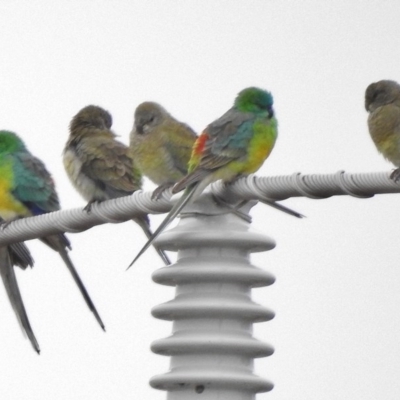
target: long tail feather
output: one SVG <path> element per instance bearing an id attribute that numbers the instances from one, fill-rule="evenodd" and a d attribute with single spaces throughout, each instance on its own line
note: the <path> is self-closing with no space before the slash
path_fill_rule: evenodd
<path id="1" fill-rule="evenodd" d="M 200 183 L 198 183 L 191 187 L 186 190 L 178 201 L 167 215 L 155 232 L 151 236 L 143 247 L 134 259 L 130 264 L 127 269 L 129 269 L 139 258 L 150 246 L 153 242 L 163 231 L 177 216 L 181 211 L 186 204 L 191 200 L 196 192 L 196 190 Z"/>
<path id="2" fill-rule="evenodd" d="M 85 301 L 89 308 L 93 313 L 101 328 L 105 331 L 105 327 L 102 321 L 100 316 L 95 307 L 93 302 L 90 297 L 71 260 L 68 254 L 66 247 L 69 247 L 69 242 L 65 235 L 54 235 L 46 237 L 40 239 L 46 244 L 54 250 L 58 252 L 66 265 L 85 300 Z"/>
<path id="3" fill-rule="evenodd" d="M 272 200 L 266 199 L 261 199 L 259 201 L 278 210 L 298 218 L 305 218 L 305 216 L 299 213 Z M 215 201 L 222 203 L 227 207 L 231 209 L 229 212 L 233 213 L 238 216 L 242 218 L 247 219 L 244 214 L 239 210 L 248 203 L 248 200 L 243 200 L 234 206 L 230 204 L 226 203 L 220 199 L 218 199 Z M 248 220 L 251 221 L 251 218 Z"/>
<path id="4" fill-rule="evenodd" d="M 28 266 L 33 267 L 34 261 L 29 250 L 26 245 L 22 242 L 11 243 L 9 246 L 8 244 L 10 258 L 13 265 L 16 265 L 25 270 Z"/>
<path id="5" fill-rule="evenodd" d="M 304 218 L 306 217 L 302 214 L 278 203 L 272 200 L 270 200 L 266 198 L 258 200 L 260 201 L 260 202 L 276 209 L 297 218 Z"/>
<path id="6" fill-rule="evenodd" d="M 137 223 L 142 229 L 148 239 L 152 239 L 153 234 L 150 228 L 147 218 L 133 218 L 133 221 Z M 165 252 L 160 249 L 155 245 L 153 243 L 153 246 L 156 251 L 159 255 L 160 257 L 163 261 L 165 265 L 170 265 L 171 263 L 170 259 L 168 257 L 165 253 Z"/>
<path id="7" fill-rule="evenodd" d="M 84 297 L 86 303 L 89 308 L 93 313 L 101 328 L 105 331 L 105 327 L 103 322 L 99 314 L 96 309 L 94 304 L 89 295 L 85 287 L 74 266 L 71 260 L 68 255 L 66 248 L 60 248 L 58 251 L 64 262 L 68 268 L 83 297 Z"/>
<path id="8" fill-rule="evenodd" d="M 14 269 L 11 261 L 12 257 L 11 250 L 6 247 L 0 247 L 0 272 L 8 297 L 20 324 L 27 335 L 33 347 L 38 354 L 40 354 L 40 348 L 30 324 L 19 288 Z M 30 256 L 29 251 L 25 248 L 28 252 L 30 259 L 32 259 Z"/>

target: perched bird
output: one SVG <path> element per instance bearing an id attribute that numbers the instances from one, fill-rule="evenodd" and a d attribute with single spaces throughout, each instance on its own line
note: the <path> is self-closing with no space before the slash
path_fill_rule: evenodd
<path id="1" fill-rule="evenodd" d="M 134 114 L 134 124 L 133 129 L 130 135 L 130 150 L 135 164 L 143 174 L 156 184 L 159 185 L 153 193 L 152 199 L 158 199 L 165 189 L 172 186 L 186 175 L 188 171 L 188 163 L 190 159 L 192 148 L 197 138 L 196 133 L 187 125 L 178 121 L 174 118 L 160 105 L 154 102 L 144 102 L 137 107 Z"/>
<path id="2" fill-rule="evenodd" d="M 397 82 L 389 80 L 382 80 L 368 85 L 365 95 L 365 109 L 369 112 L 368 121 L 369 132 L 374 143 L 378 150 L 386 159 L 390 161 L 398 168 L 393 171 L 390 177 L 396 182 L 400 179 L 400 90 L 400 86 Z"/>
<path id="3" fill-rule="evenodd" d="M 273 149 L 277 136 L 277 121 L 274 114 L 273 105 L 273 98 L 270 92 L 254 87 L 243 89 L 237 96 L 232 107 L 221 117 L 207 126 L 195 143 L 189 163 L 189 173 L 174 186 L 172 192 L 176 193 L 186 188 L 185 192 L 155 232 L 152 237 L 145 245 L 132 262 L 129 267 L 141 256 L 153 241 L 180 212 L 189 201 L 194 201 L 202 193 L 206 186 L 215 181 L 221 179 L 226 183 L 232 182 L 239 177 L 248 175 L 258 170 Z"/>
<path id="4" fill-rule="evenodd" d="M 141 189 L 142 179 L 141 173 L 133 163 L 128 147 L 115 139 L 116 135 L 111 129 L 112 123 L 112 117 L 107 111 L 97 106 L 90 105 L 80 110 L 73 118 L 70 124 L 70 135 L 63 152 L 63 158 L 64 166 L 72 184 L 85 200 L 89 202 L 85 208 L 89 210 L 92 203 L 120 197 L 130 195 L 137 190 Z M 133 219 L 142 229 L 148 238 L 152 237 L 147 214 Z M 170 261 L 164 252 L 155 247 L 158 253 L 166 265 L 170 265 Z"/>
<path id="5" fill-rule="evenodd" d="M 18 266 L 25 270 L 28 266 L 33 267 L 34 262 L 28 249 L 24 243 L 15 243 L 7 246 L 0 246 L 0 274 L 8 297 L 11 305 L 23 330 L 28 337 L 33 347 L 38 354 L 40 353 L 40 348 L 32 329 L 27 315 L 14 270 L 14 266 Z"/>
<path id="6" fill-rule="evenodd" d="M 53 179 L 41 161 L 30 153 L 23 142 L 15 133 L 2 130 L 0 134 L 0 216 L 7 223 L 17 218 L 44 214 L 50 212 L 59 210 L 60 206 Z M 58 252 L 72 275 L 88 306 L 104 331 L 104 325 L 68 254 L 70 247 L 70 242 L 64 234 L 57 234 L 39 238 L 46 244 L 54 250 Z"/>
<path id="7" fill-rule="evenodd" d="M 130 136 L 130 150 L 135 164 L 143 174 L 155 183 L 159 185 L 153 193 L 152 199 L 158 199 L 166 188 L 171 187 L 180 180 L 187 174 L 193 147 L 197 137 L 194 131 L 186 124 L 180 122 L 175 119 L 160 105 L 154 102 L 143 102 L 136 108 L 134 116 L 134 126 Z M 304 216 L 286 207 L 266 198 L 263 202 L 279 210 L 300 218 Z"/>

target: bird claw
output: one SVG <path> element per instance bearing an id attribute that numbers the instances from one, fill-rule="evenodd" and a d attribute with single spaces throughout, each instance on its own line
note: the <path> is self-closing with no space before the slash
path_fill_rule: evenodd
<path id="1" fill-rule="evenodd" d="M 157 187 L 153 192 L 151 198 L 151 200 L 158 200 L 161 198 L 164 191 L 172 186 L 173 186 L 173 184 L 167 183 L 168 184 L 163 184 Z"/>
<path id="2" fill-rule="evenodd" d="M 390 180 L 391 178 L 396 184 L 400 179 L 400 168 L 398 168 L 394 170 L 393 171 L 390 176 Z"/>
<path id="3" fill-rule="evenodd" d="M 10 220 L 6 221 L 0 218 L 0 230 L 3 231 L 10 225 L 10 223 L 16 220 L 20 219 L 20 217 L 16 217 Z"/>
<path id="4" fill-rule="evenodd" d="M 1 231 L 4 231 L 9 225 L 12 221 L 1 221 L 0 223 L 0 227 Z"/>
<path id="5" fill-rule="evenodd" d="M 216 215 L 233 214 L 249 223 L 251 223 L 252 219 L 252 217 L 250 216 L 245 212 L 240 211 L 240 209 L 248 203 L 248 200 L 243 200 L 236 204 L 231 204 L 225 201 L 220 198 L 217 198 L 213 196 L 216 203 L 223 207 L 227 208 L 228 210 L 221 212 L 217 214 L 213 214 L 211 215 Z"/>
<path id="6" fill-rule="evenodd" d="M 94 203 L 100 203 L 100 201 L 98 200 L 91 200 L 93 201 L 89 201 L 87 205 L 83 208 L 83 211 L 85 211 L 89 214 L 91 213 L 92 207 Z"/>

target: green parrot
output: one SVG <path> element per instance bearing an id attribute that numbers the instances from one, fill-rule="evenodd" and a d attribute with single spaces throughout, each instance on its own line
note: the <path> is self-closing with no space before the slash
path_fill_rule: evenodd
<path id="1" fill-rule="evenodd" d="M 60 206 L 53 179 L 41 161 L 30 153 L 21 139 L 13 132 L 2 130 L 0 134 L 0 217 L 7 223 L 2 226 L 4 227 L 12 220 L 22 217 L 41 215 L 50 212 L 59 210 Z M 105 329 L 102 321 L 68 254 L 70 247 L 70 242 L 64 234 L 58 234 L 39 238 L 47 245 L 60 254 L 85 300 L 88 306 L 93 313 L 103 330 Z"/>
<path id="2" fill-rule="evenodd" d="M 197 138 L 195 132 L 186 124 L 180 122 L 173 118 L 162 106 L 157 103 L 151 102 L 145 102 L 136 107 L 134 126 L 130 136 L 131 140 L 130 145 L 130 150 L 135 164 L 143 174 L 159 186 L 153 192 L 152 199 L 159 199 L 163 191 L 167 188 L 172 186 L 180 180 L 187 174 L 193 146 Z M 303 215 L 271 200 L 267 198 L 260 200 L 265 204 L 298 218 L 302 218 Z"/>
<path id="3" fill-rule="evenodd" d="M 191 156 L 191 151 L 197 137 L 195 132 L 187 125 L 178 121 L 174 118 L 160 105 L 154 102 L 144 102 L 137 107 L 134 114 L 134 124 L 133 129 L 130 135 L 130 150 L 135 164 L 143 174 L 156 184 L 159 185 L 153 193 L 152 199 L 159 199 L 164 190 L 172 186 L 187 174 L 188 163 Z"/>
<path id="4" fill-rule="evenodd" d="M 23 330 L 28 337 L 33 347 L 38 354 L 40 354 L 40 348 L 30 324 L 19 288 L 14 268 L 15 265 L 25 270 L 28 266 L 33 267 L 34 261 L 28 249 L 24 243 L 14 243 L 7 246 L 0 246 L 0 274 L 8 297 L 11 305 Z"/>
<path id="5" fill-rule="evenodd" d="M 221 179 L 227 184 L 242 176 L 246 176 L 257 171 L 272 151 L 277 137 L 277 122 L 273 108 L 273 98 L 270 92 L 254 87 L 250 87 L 241 91 L 236 97 L 233 107 L 221 117 L 207 126 L 203 133 L 199 136 L 194 145 L 189 163 L 188 174 L 173 186 L 172 192 L 177 193 L 186 188 L 185 192 L 149 240 L 131 263 L 128 268 L 143 254 L 153 241 L 169 224 L 179 214 L 183 207 L 191 201 L 195 201 L 207 186 L 214 181 Z"/>
<path id="6" fill-rule="evenodd" d="M 63 160 L 65 169 L 74 187 L 89 204 L 85 207 L 89 212 L 92 203 L 130 195 L 141 188 L 142 178 L 140 171 L 136 168 L 129 153 L 129 148 L 115 139 L 116 135 L 111 129 L 112 119 L 110 113 L 98 106 L 90 105 L 80 110 L 73 118 L 70 124 L 70 134 L 63 153 Z M 132 218 L 142 229 L 148 238 L 153 237 L 150 229 L 148 215 Z M 155 246 L 156 251 L 167 266 L 171 263 L 166 254 Z"/>
<path id="7" fill-rule="evenodd" d="M 369 112 L 368 121 L 369 132 L 374 143 L 378 150 L 386 159 L 390 161 L 398 168 L 393 171 L 390 177 L 396 182 L 400 179 L 400 90 L 400 86 L 397 82 L 389 80 L 382 80 L 368 85 L 365 95 L 365 109 Z"/>

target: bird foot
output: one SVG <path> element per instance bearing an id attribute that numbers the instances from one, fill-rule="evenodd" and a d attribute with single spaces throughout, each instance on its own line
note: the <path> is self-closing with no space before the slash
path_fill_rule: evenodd
<path id="1" fill-rule="evenodd" d="M 20 217 L 17 217 L 10 220 L 6 221 L 4 221 L 4 220 L 0 218 L 0 230 L 2 231 L 6 229 L 10 224 L 12 222 L 16 220 L 20 219 Z"/>
<path id="2" fill-rule="evenodd" d="M 88 204 L 82 209 L 85 211 L 89 214 L 90 214 L 92 207 L 93 204 L 96 203 L 100 203 L 100 200 L 91 200 L 93 201 L 89 201 Z"/>
<path id="3" fill-rule="evenodd" d="M 400 168 L 398 168 L 394 170 L 393 171 L 390 176 L 390 180 L 391 178 L 396 184 L 400 179 Z"/>
<path id="4" fill-rule="evenodd" d="M 12 221 L 1 221 L 0 223 L 0 227 L 1 231 L 4 231 L 9 225 Z"/>
<path id="5" fill-rule="evenodd" d="M 248 214 L 239 210 L 241 208 L 247 204 L 248 202 L 247 200 L 243 200 L 238 203 L 235 205 L 230 204 L 219 198 L 215 198 L 216 203 L 229 209 L 228 210 L 228 211 L 221 212 L 219 215 L 227 214 L 231 213 L 244 220 L 249 223 L 251 223 L 252 219 Z"/>
<path id="6" fill-rule="evenodd" d="M 151 200 L 159 200 L 161 197 L 164 191 L 174 185 L 170 183 L 166 183 L 159 186 L 153 191 L 151 198 Z"/>

